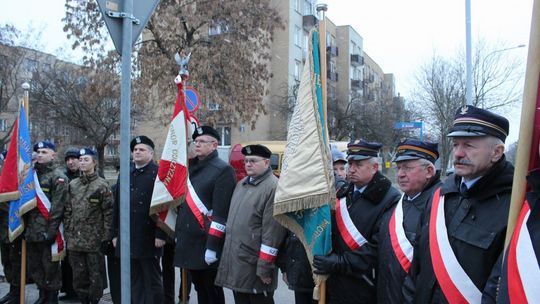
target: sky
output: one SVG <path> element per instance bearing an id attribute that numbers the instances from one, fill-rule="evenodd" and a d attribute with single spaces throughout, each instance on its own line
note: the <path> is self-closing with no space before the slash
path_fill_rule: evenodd
<path id="1" fill-rule="evenodd" d="M 435 54 L 449 57 L 465 49 L 465 1 L 417 0 L 324 0 L 328 5 L 327 16 L 337 25 L 351 25 L 363 38 L 363 48 L 381 67 L 385 73 L 393 73 L 396 80 L 396 90 L 407 99 L 414 85 L 414 77 L 420 66 Z M 479 37 L 490 43 L 501 43 L 507 47 L 528 44 L 533 0 L 471 0 L 471 22 L 473 45 Z M 64 15 L 64 0 L 0 0 L 0 23 L 10 22 L 22 30 L 26 29 L 30 26 L 42 32 L 42 37 L 45 42 L 45 52 L 54 53 L 60 48 L 69 49 L 69 44 L 62 30 L 61 19 Z M 521 48 L 507 51 L 508 56 L 516 56 L 526 62 L 527 48 Z M 520 110 L 518 106 L 509 113 L 512 122 L 519 123 Z M 512 128 L 510 138 L 517 138 L 517 128 Z"/>

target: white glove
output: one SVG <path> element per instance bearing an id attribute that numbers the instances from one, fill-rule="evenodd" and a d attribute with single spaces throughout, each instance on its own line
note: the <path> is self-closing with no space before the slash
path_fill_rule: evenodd
<path id="1" fill-rule="evenodd" d="M 208 249 L 206 249 L 205 254 L 205 262 L 209 265 L 217 261 L 218 260 L 216 256 L 216 252 L 212 250 Z"/>

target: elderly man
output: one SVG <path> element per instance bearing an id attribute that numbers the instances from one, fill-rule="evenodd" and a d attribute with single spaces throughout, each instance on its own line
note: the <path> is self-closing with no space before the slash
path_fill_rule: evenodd
<path id="1" fill-rule="evenodd" d="M 35 188 L 43 207 L 34 208 L 25 214 L 25 238 L 27 243 L 28 259 L 28 272 L 39 289 L 39 300 L 35 303 L 58 303 L 58 292 L 61 286 L 61 271 L 59 261 L 54 261 L 51 247 L 55 241 L 61 223 L 68 192 L 68 179 L 62 171 L 54 162 L 56 155 L 56 148 L 53 143 L 46 141 L 40 141 L 33 147 L 38 156 L 34 165 L 40 186 Z"/>
<path id="2" fill-rule="evenodd" d="M 189 168 L 189 178 L 188 193 L 185 204 L 180 204 L 175 231 L 177 241 L 175 253 L 175 266 L 189 270 L 197 293 L 198 303 L 203 304 L 211 303 L 215 304 L 224 303 L 223 288 L 214 285 L 218 262 L 223 244 L 230 202 L 236 181 L 233 168 L 219 158 L 217 149 L 220 136 L 216 130 L 208 126 L 203 126 L 196 129 L 192 137 L 194 141 L 196 158 L 191 161 Z"/>
<path id="3" fill-rule="evenodd" d="M 331 275 L 328 281 L 328 297 L 329 303 L 374 303 L 376 299 L 375 279 L 373 274 L 376 267 L 376 259 L 372 259 L 363 271 L 352 271 L 350 256 L 352 251 L 361 251 L 376 252 L 377 242 L 375 237 L 383 214 L 395 205 L 399 199 L 399 191 L 392 187 L 390 180 L 378 172 L 378 152 L 382 146 L 380 143 L 355 140 L 348 144 L 348 168 L 347 177 L 351 183 L 338 191 L 337 195 L 338 199 L 332 226 L 332 242 L 333 252 L 326 256 L 314 256 L 314 265 L 317 273 L 327 273 Z"/>
<path id="4" fill-rule="evenodd" d="M 434 165 L 439 156 L 437 144 L 413 139 L 405 139 L 398 144 L 394 161 L 397 166 L 397 180 L 400 190 L 404 193 L 395 208 L 385 214 L 378 235 L 378 256 L 377 303 L 403 303 L 402 291 L 403 283 L 409 270 L 413 256 L 413 243 L 420 224 L 422 213 L 431 200 L 433 193 L 440 185 L 440 181 Z"/>
<path id="5" fill-rule="evenodd" d="M 277 184 L 277 177 L 274 176 L 270 167 L 270 161 L 271 151 L 263 145 L 248 145 L 242 149 L 247 176 L 239 182 L 233 194 L 227 224 L 228 225 L 223 252 L 216 279 L 216 284 L 233 290 L 236 304 L 274 303 L 272 294 L 277 287 L 277 269 L 275 264 L 279 246 L 285 235 L 285 229 L 273 219 L 273 207 L 274 195 Z"/>
<path id="6" fill-rule="evenodd" d="M 422 225 L 419 239 L 414 249 L 415 258 L 404 287 L 405 301 L 419 303 L 480 303 L 487 280 L 503 248 L 507 223 L 513 173 L 513 166 L 504 159 L 504 142 L 509 130 L 508 120 L 491 112 L 471 106 L 464 106 L 457 110 L 452 130 L 448 136 L 452 139 L 455 174 L 449 177 L 441 187 L 435 191 L 431 205 L 426 210 L 426 223 Z"/>
<path id="7" fill-rule="evenodd" d="M 131 298 L 134 303 L 163 303 L 163 291 L 161 274 L 160 259 L 162 252 L 162 248 L 165 243 L 166 235 L 161 229 L 157 228 L 155 223 L 150 216 L 149 212 L 155 179 L 157 175 L 158 167 L 153 161 L 154 145 L 153 141 L 147 137 L 142 135 L 133 138 L 130 144 L 133 161 L 130 172 L 130 198 L 131 272 Z M 113 245 L 116 249 L 116 254 L 120 258 L 120 247 L 118 242 L 119 222 L 119 196 L 120 188 L 124 185 L 116 184 L 113 224 Z M 114 287 L 118 285 L 111 282 Z"/>

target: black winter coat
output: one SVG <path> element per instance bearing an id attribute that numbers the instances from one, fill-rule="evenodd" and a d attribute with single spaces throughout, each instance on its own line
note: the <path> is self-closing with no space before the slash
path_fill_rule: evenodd
<path id="1" fill-rule="evenodd" d="M 402 289 L 403 283 L 407 274 L 403 269 L 397 258 L 392 245 L 389 226 L 391 218 L 396 208 L 391 208 L 383 217 L 377 238 L 378 242 L 377 303 L 403 303 Z M 420 227 L 422 211 L 430 204 L 434 191 L 442 184 L 437 176 L 422 192 L 419 196 L 410 201 L 405 201 L 402 203 L 403 215 L 403 225 L 406 236 L 413 246 L 416 238 L 416 234 Z"/>
<path id="2" fill-rule="evenodd" d="M 236 183 L 236 179 L 234 171 L 232 167 L 218 157 L 218 152 L 215 151 L 202 160 L 195 158 L 189 166 L 189 178 L 196 192 L 208 210 L 212 212 L 212 220 L 221 224 L 226 225 L 230 202 Z M 205 224 L 204 230 L 201 228 L 197 220 L 186 203 L 182 203 L 179 208 L 175 231 L 176 241 L 176 246 L 174 262 L 175 266 L 188 269 L 205 269 L 210 267 L 217 268 L 218 262 L 214 263 L 210 266 L 206 264 L 204 257 L 207 248 L 216 252 L 219 259 L 223 245 L 224 238 L 219 238 L 208 233 L 211 222 L 207 216 L 204 216 Z"/>
<path id="3" fill-rule="evenodd" d="M 130 234 L 131 238 L 130 242 L 131 254 L 131 258 L 138 259 L 157 257 L 162 256 L 162 248 L 155 248 L 155 238 L 166 240 L 166 234 L 160 229 L 156 225 L 155 221 L 150 217 L 149 212 L 153 190 L 155 179 L 157 175 L 158 167 L 152 160 L 148 165 L 138 169 L 132 163 L 130 170 Z M 119 221 L 120 191 L 121 186 L 118 181 L 115 191 L 114 213 L 113 220 L 113 231 L 112 236 L 118 238 L 115 254 L 120 257 Z"/>
<path id="4" fill-rule="evenodd" d="M 358 271 L 355 265 L 358 261 L 341 236 L 334 215 L 332 219 L 332 240 L 333 252 L 344 257 L 340 266 L 341 272 L 331 274 L 327 282 L 328 302 L 332 304 L 339 303 L 374 303 L 376 299 L 376 281 L 375 272 L 377 260 L 377 245 L 375 237 L 378 231 L 383 214 L 397 203 L 400 197 L 399 191 L 391 186 L 391 182 L 383 175 L 377 172 L 359 197 L 353 201 L 354 184 L 348 185 L 337 193 L 338 198 L 346 197 L 347 206 L 350 217 L 358 230 L 368 242 L 356 251 L 365 251 L 368 258 L 364 260 L 365 264 L 362 271 Z"/>
<path id="5" fill-rule="evenodd" d="M 286 273 L 289 289 L 300 292 L 312 292 L 314 286 L 312 271 L 304 246 L 295 234 L 289 231 L 288 233 L 279 255 L 277 263 L 283 273 Z"/>
<path id="6" fill-rule="evenodd" d="M 503 158 L 496 164 L 464 194 L 460 194 L 459 189 L 461 177 L 453 175 L 449 177 L 441 187 L 441 195 L 445 196 L 445 218 L 450 245 L 459 263 L 475 285 L 482 292 L 491 273 L 503 249 L 507 223 L 514 167 Z M 431 210 L 431 204 L 426 210 L 422 218 L 421 231 L 414 250 L 414 258 L 409 275 L 404 284 L 404 301 L 410 303 L 448 303 L 436 279 L 433 268 L 429 244 L 429 218 Z"/>

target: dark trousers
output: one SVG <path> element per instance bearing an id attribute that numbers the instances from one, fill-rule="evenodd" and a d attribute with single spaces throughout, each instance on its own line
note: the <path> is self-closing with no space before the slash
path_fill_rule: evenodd
<path id="1" fill-rule="evenodd" d="M 27 249 L 28 272 L 40 290 L 53 291 L 58 291 L 61 287 L 61 275 L 60 262 L 52 262 L 51 244 L 48 244 L 44 242 L 27 242 Z"/>
<path id="2" fill-rule="evenodd" d="M 294 291 L 295 300 L 295 304 L 316 304 L 319 302 L 315 300 L 313 298 L 313 292 L 306 292 Z"/>
<path id="3" fill-rule="evenodd" d="M 22 238 L 18 237 L 14 242 L 10 243 L 1 243 L 0 246 L 1 261 L 3 266 L 5 277 L 10 286 L 19 287 L 20 285 L 21 256 L 21 248 Z"/>
<path id="4" fill-rule="evenodd" d="M 103 277 L 102 273 L 104 261 L 103 253 L 99 252 L 87 252 L 69 251 L 70 257 L 70 262 L 73 270 L 76 275 L 73 282 L 73 286 L 78 296 L 81 301 L 99 301 L 103 294 Z"/>
<path id="5" fill-rule="evenodd" d="M 159 258 L 153 257 L 155 258 L 131 259 L 131 297 L 132 303 L 149 304 L 159 304 L 163 303 L 163 288 L 160 264 L 159 263 Z"/>
<path id="6" fill-rule="evenodd" d="M 120 304 L 121 302 L 120 271 L 120 259 L 114 256 L 114 253 L 112 253 L 107 255 L 107 271 L 109 278 L 109 284 L 111 297 L 114 304 Z"/>
<path id="7" fill-rule="evenodd" d="M 273 292 L 269 292 L 260 294 L 240 293 L 241 292 L 233 292 L 233 293 L 235 301 L 236 304 L 274 304 L 273 296 Z"/>
<path id="8" fill-rule="evenodd" d="M 197 292 L 197 298 L 199 304 L 225 304 L 223 289 L 213 284 L 217 273 L 217 269 L 205 269 L 203 270 L 190 270 L 192 281 L 194 285 Z"/>
<path id="9" fill-rule="evenodd" d="M 163 302 L 165 304 L 175 304 L 175 272 L 174 259 L 174 255 L 175 243 L 165 243 L 164 248 L 163 255 L 161 260 L 161 264 L 163 276 L 163 291 L 164 295 Z"/>
<path id="10" fill-rule="evenodd" d="M 65 293 L 67 294 L 65 295 L 74 295 L 75 293 L 72 283 L 73 281 L 73 271 L 70 264 L 69 259 L 69 252 L 67 252 L 65 257 L 64 258 L 61 262 L 62 284 L 61 291 Z"/>

